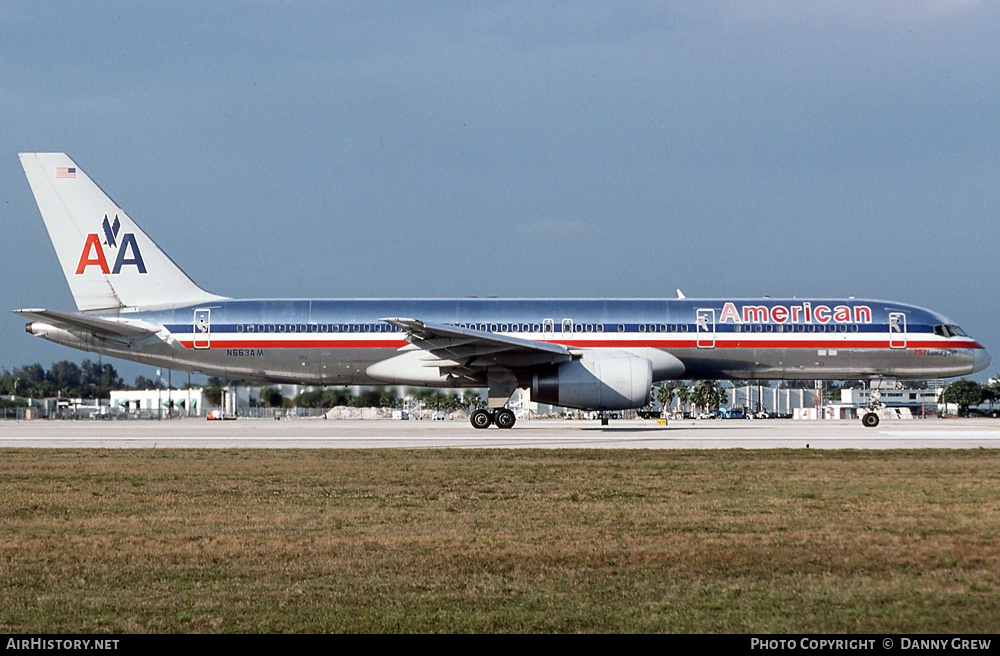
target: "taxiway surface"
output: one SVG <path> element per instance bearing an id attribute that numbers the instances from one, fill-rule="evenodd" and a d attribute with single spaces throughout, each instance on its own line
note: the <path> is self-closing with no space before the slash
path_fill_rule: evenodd
<path id="1" fill-rule="evenodd" d="M 411 421 L 296 419 L 278 421 L 246 419 L 211 423 L 201 418 L 163 421 L 61 421 L 45 420 L 0 422 L 0 447 L 69 448 L 618 448 L 633 449 L 808 448 L 831 449 L 1000 448 L 1000 419 L 938 419 L 886 421 L 874 429 L 866 429 L 856 421 L 727 420 L 672 421 L 666 426 L 657 426 L 654 421 L 618 420 L 605 427 L 597 421 L 522 420 L 511 430 L 475 430 L 465 421 Z"/>

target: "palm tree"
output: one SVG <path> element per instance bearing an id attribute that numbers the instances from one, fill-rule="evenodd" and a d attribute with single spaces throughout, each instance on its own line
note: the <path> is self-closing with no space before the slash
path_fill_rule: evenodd
<path id="1" fill-rule="evenodd" d="M 675 391 L 676 396 L 680 405 L 680 409 L 682 413 L 686 410 L 686 406 L 691 397 L 691 390 L 687 385 L 679 384 Z"/>
<path id="2" fill-rule="evenodd" d="M 710 403 L 712 409 L 717 409 L 728 402 L 728 396 L 725 388 L 713 381 L 713 388 Z"/>
<path id="3" fill-rule="evenodd" d="M 691 394 L 692 401 L 696 407 L 700 407 L 705 410 L 716 410 L 727 401 L 727 396 L 725 391 L 715 380 L 702 380 L 696 385 Z"/>
<path id="4" fill-rule="evenodd" d="M 661 416 L 666 416 L 673 400 L 675 389 L 675 385 L 669 382 L 665 382 L 660 384 L 656 394 L 657 401 L 660 403 L 661 409 Z"/>

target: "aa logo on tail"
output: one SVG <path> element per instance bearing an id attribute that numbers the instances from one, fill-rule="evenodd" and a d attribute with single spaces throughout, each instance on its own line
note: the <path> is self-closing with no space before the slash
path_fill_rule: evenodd
<path id="1" fill-rule="evenodd" d="M 102 224 L 105 240 L 103 244 L 97 232 L 88 234 L 84 244 L 76 271 L 76 276 L 84 273 L 87 267 L 98 266 L 103 274 L 119 274 L 123 266 L 132 265 L 136 267 L 138 273 L 143 274 L 147 273 L 134 233 L 123 233 L 119 235 L 121 224 L 119 217 L 116 213 L 112 223 L 106 213 Z M 105 246 L 117 252 L 113 266 L 109 269 Z"/>

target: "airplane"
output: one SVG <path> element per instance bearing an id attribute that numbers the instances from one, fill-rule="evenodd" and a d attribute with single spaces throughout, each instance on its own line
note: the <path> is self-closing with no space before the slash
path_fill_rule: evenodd
<path id="1" fill-rule="evenodd" d="M 517 419 L 506 403 L 517 388 L 528 388 L 533 401 L 577 409 L 605 411 L 639 408 L 649 404 L 653 382 L 677 379 L 864 380 L 876 386 L 887 380 L 943 378 L 977 373 L 991 364 L 990 353 L 952 321 L 928 309 L 891 301 L 849 298 L 685 298 L 633 299 L 440 298 L 422 299 L 236 299 L 207 292 L 194 283 L 76 163 L 63 153 L 22 153 L 19 158 L 77 306 L 77 312 L 30 308 L 13 311 L 29 319 L 26 332 L 70 347 L 166 368 L 243 381 L 321 385 L 395 384 L 441 388 L 487 388 L 488 406 L 470 414 L 473 427 L 511 429 Z M 877 399 L 861 417 L 870 428 L 879 423 Z"/>

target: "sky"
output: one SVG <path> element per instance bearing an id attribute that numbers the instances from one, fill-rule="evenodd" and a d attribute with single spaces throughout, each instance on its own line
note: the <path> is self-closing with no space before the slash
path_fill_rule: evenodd
<path id="1" fill-rule="evenodd" d="M 1000 315 L 993 276 L 1000 234 L 1000 3 L 971 0 L 794 1 L 562 2 L 42 2 L 14 0 L 0 4 L 0 220 L 5 238 L 0 267 L 0 308 L 76 309 L 15 154 L 26 151 L 66 151 L 201 286 L 220 295 L 250 297 L 674 297 L 679 287 L 688 297 L 851 296 L 897 300 L 939 310 L 1000 355 Z M 23 317 L 0 311 L 0 369 L 96 357 L 25 334 Z M 115 360 L 127 381 L 152 369 Z"/>

